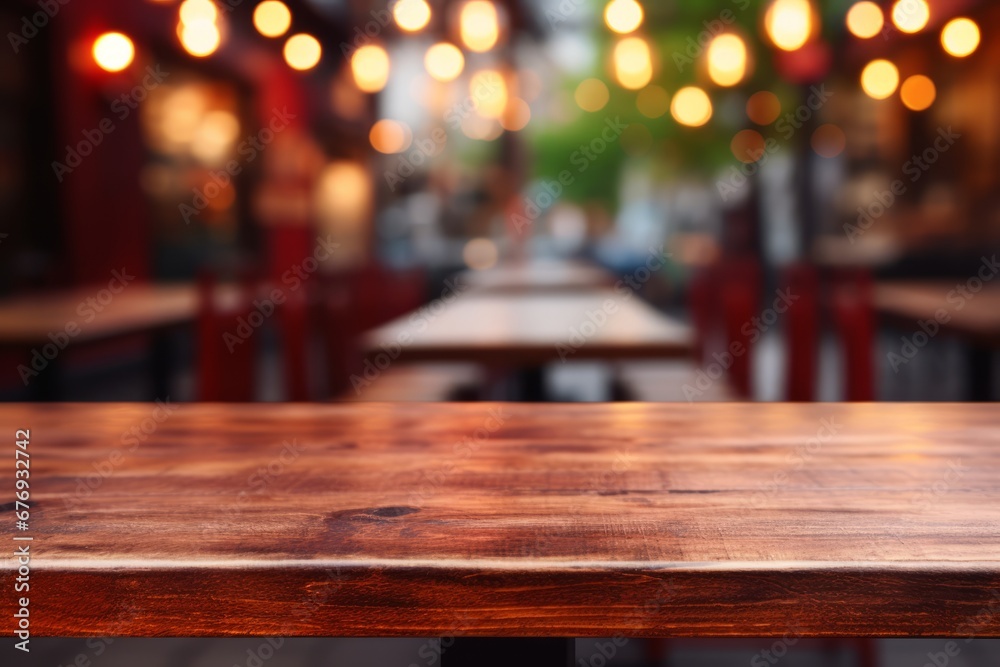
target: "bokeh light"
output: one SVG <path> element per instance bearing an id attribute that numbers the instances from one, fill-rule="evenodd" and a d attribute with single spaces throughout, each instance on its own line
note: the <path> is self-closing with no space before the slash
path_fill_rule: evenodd
<path id="1" fill-rule="evenodd" d="M 816 128 L 811 137 L 810 142 L 812 148 L 817 155 L 826 158 L 834 158 L 840 155 L 844 150 L 846 146 L 846 136 L 844 131 L 838 126 L 834 124 L 825 124 Z"/>
<path id="2" fill-rule="evenodd" d="M 94 42 L 92 48 L 92 54 L 97 65 L 108 72 L 118 72 L 129 66 L 134 59 L 135 49 L 131 39 L 119 32 L 110 32 L 100 35 Z"/>
<path id="3" fill-rule="evenodd" d="M 769 125 L 777 120 L 781 111 L 781 104 L 779 99 L 773 92 L 767 91 L 759 91 L 749 98 L 746 105 L 746 112 L 749 119 L 756 124 L 763 126 Z"/>
<path id="4" fill-rule="evenodd" d="M 507 107 L 508 97 L 506 82 L 503 76 L 499 71 L 486 69 L 480 71 L 473 75 L 470 81 L 470 95 L 475 102 L 477 111 L 482 117 L 490 119 L 499 119 Z"/>
<path id="5" fill-rule="evenodd" d="M 355 82 L 359 89 L 368 93 L 373 93 L 383 90 L 388 80 L 390 69 L 390 62 L 388 54 L 382 46 L 374 45 L 364 45 L 356 51 L 351 60 L 351 68 Z"/>
<path id="6" fill-rule="evenodd" d="M 253 22 L 255 27 L 260 34 L 267 37 L 279 37 L 285 34 L 290 27 L 292 16 L 290 11 L 286 5 L 278 0 L 266 0 L 255 7 L 253 15 Z"/>
<path id="7" fill-rule="evenodd" d="M 981 37 L 979 27 L 973 20 L 964 17 L 954 19 L 946 24 L 941 33 L 941 43 L 947 53 L 956 57 L 965 57 L 975 52 L 979 45 Z"/>
<path id="8" fill-rule="evenodd" d="M 765 14 L 765 29 L 770 39 L 778 48 L 788 51 L 794 51 L 804 46 L 812 34 L 813 26 L 812 6 L 808 0 L 775 0 Z"/>
<path id="9" fill-rule="evenodd" d="M 627 34 L 636 30 L 643 22 L 644 14 L 642 6 L 635 0 L 611 0 L 604 9 L 604 19 L 606 24 L 612 31 L 622 34 Z"/>
<path id="10" fill-rule="evenodd" d="M 761 159 L 765 152 L 765 139 L 758 131 L 750 129 L 746 129 L 736 133 L 732 140 L 730 146 L 732 154 L 740 161 L 748 164 L 756 162 Z"/>
<path id="11" fill-rule="evenodd" d="M 430 7 L 425 0 L 398 0 L 393 6 L 392 11 L 395 22 L 402 30 L 409 32 L 415 32 L 420 30 L 426 26 L 429 22 L 431 17 L 431 11 Z"/>
<path id="12" fill-rule="evenodd" d="M 369 139 L 373 148 L 382 153 L 387 154 L 397 153 L 406 150 L 412 142 L 412 133 L 405 124 L 391 119 L 381 119 L 373 125 L 369 133 Z"/>
<path id="13" fill-rule="evenodd" d="M 884 26 L 884 17 L 881 7 L 873 2 L 867 0 L 854 4 L 847 13 L 846 24 L 849 31 L 858 38 L 868 39 L 878 34 Z"/>
<path id="14" fill-rule="evenodd" d="M 500 124 L 505 130 L 517 132 L 527 126 L 531 118 L 531 111 L 530 107 L 526 101 L 520 98 L 511 98 L 508 103 L 506 108 L 500 118 Z"/>
<path id="15" fill-rule="evenodd" d="M 882 59 L 878 59 L 869 63 L 863 70 L 861 76 L 861 84 L 865 93 L 874 99 L 879 100 L 888 98 L 895 92 L 899 82 L 899 75 L 897 67 L 889 61 Z"/>
<path id="16" fill-rule="evenodd" d="M 577 87 L 574 94 L 574 98 L 578 106 L 585 111 L 594 112 L 601 110 L 608 103 L 610 96 L 609 90 L 606 84 L 601 80 L 594 78 L 588 78 L 581 82 Z"/>
<path id="17" fill-rule="evenodd" d="M 936 87 L 932 80 L 928 77 L 923 75 L 914 75 L 909 77 L 905 80 L 900 88 L 900 96 L 903 103 L 906 107 L 913 111 L 923 111 L 930 107 L 934 102 L 936 98 Z"/>
<path id="18" fill-rule="evenodd" d="M 497 42 L 499 38 L 499 19 L 496 8 L 493 3 L 485 0 L 472 0 L 463 6 L 460 15 L 460 33 L 462 41 L 466 47 L 475 52 L 484 52 L 490 50 Z"/>
<path id="19" fill-rule="evenodd" d="M 747 69 L 747 47 L 742 38 L 734 34 L 722 34 L 712 40 L 708 49 L 708 67 L 709 75 L 713 82 L 721 86 L 732 86 L 738 84 L 745 76 Z"/>
<path id="20" fill-rule="evenodd" d="M 318 178 L 315 196 L 317 211 L 321 219 L 330 221 L 361 220 L 370 210 L 372 198 L 372 181 L 370 175 L 363 166 L 354 162 L 342 161 L 330 163 L 322 170 Z"/>
<path id="21" fill-rule="evenodd" d="M 652 61 L 649 47 L 645 40 L 638 37 L 628 37 L 619 41 L 616 45 L 613 52 L 613 58 L 615 74 L 621 86 L 633 90 L 637 90 L 647 85 L 652 78 Z"/>
<path id="22" fill-rule="evenodd" d="M 637 96 L 636 103 L 638 110 L 645 116 L 653 119 L 661 117 L 669 111 L 670 103 L 670 97 L 668 92 L 660 86 L 656 85 L 649 85 L 641 90 Z"/>
<path id="23" fill-rule="evenodd" d="M 491 240 L 487 238 L 475 238 L 468 241 L 464 247 L 462 253 L 464 262 L 470 269 L 477 270 L 485 270 L 491 268 L 496 265 L 499 254 L 496 244 Z"/>
<path id="24" fill-rule="evenodd" d="M 898 0 L 892 7 L 891 14 L 894 25 L 901 31 L 905 33 L 917 33 L 927 25 L 930 15 L 929 7 L 925 0 Z"/>
<path id="25" fill-rule="evenodd" d="M 231 112 L 220 110 L 208 112 L 202 119 L 195 132 L 191 149 L 193 155 L 204 162 L 209 164 L 222 162 L 229 154 L 235 141 L 239 134 L 239 121 Z"/>
<path id="26" fill-rule="evenodd" d="M 205 57 L 215 52 L 221 43 L 221 34 L 218 27 L 215 23 L 207 21 L 198 21 L 183 24 L 180 33 L 180 40 L 183 47 L 190 55 L 197 57 Z"/>
<path id="27" fill-rule="evenodd" d="M 290 37 L 286 42 L 284 48 L 284 57 L 288 65 L 294 69 L 302 71 L 311 69 L 317 65 L 322 55 L 322 50 L 319 41 L 310 34 L 300 33 Z"/>
<path id="28" fill-rule="evenodd" d="M 452 81 L 460 75 L 464 68 L 464 57 L 460 49 L 451 43 L 443 42 L 432 45 L 426 52 L 424 62 L 426 70 L 435 79 L 442 82 Z"/>
<path id="29" fill-rule="evenodd" d="M 179 17 L 181 22 L 186 25 L 191 25 L 202 22 L 214 23 L 217 19 L 218 15 L 218 10 L 214 3 L 210 0 L 184 0 L 179 7 Z"/>
<path id="30" fill-rule="evenodd" d="M 677 122 L 690 127 L 698 127 L 703 125 L 711 119 L 713 111 L 710 98 L 705 91 L 698 87 L 690 86 L 681 89 L 675 94 L 671 103 L 671 114 Z"/>

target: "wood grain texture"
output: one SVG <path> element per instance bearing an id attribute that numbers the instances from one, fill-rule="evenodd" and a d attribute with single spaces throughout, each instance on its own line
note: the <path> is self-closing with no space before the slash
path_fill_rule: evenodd
<path id="1" fill-rule="evenodd" d="M 7 405 L 0 407 L 0 433 L 31 428 L 33 571 L 30 596 L 33 630 L 37 635 L 592 636 L 760 636 L 799 632 L 809 635 L 1000 635 L 1000 416 L 995 405 L 919 404 L 654 404 L 546 405 L 544 404 L 178 405 L 169 417 L 147 404 Z M 12 591 L 14 561 L 3 560 L 3 588 Z M 4 613 L 5 633 L 12 630 L 11 613 Z M 134 426 L 146 439 L 131 441 Z"/>
<path id="2" fill-rule="evenodd" d="M 879 311 L 896 319 L 916 330 L 918 321 L 938 321 L 943 330 L 954 332 L 990 346 L 1000 346 L 1000 284 L 978 282 L 970 286 L 966 281 L 894 281 L 876 284 L 875 305 Z M 971 286 L 984 286 L 977 292 L 971 291 Z"/>
<path id="3" fill-rule="evenodd" d="M 509 366 L 541 364 L 558 360 L 686 357 L 692 354 L 693 335 L 689 327 L 658 312 L 630 291 L 596 290 L 583 292 L 543 292 L 531 294 L 518 294 L 469 291 L 455 296 L 450 302 L 428 307 L 379 327 L 364 337 L 363 343 L 371 359 L 380 367 L 377 357 L 388 354 L 404 361 L 466 361 Z"/>

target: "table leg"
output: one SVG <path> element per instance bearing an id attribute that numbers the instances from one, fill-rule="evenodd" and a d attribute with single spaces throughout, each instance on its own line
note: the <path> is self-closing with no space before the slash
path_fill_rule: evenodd
<path id="1" fill-rule="evenodd" d="M 572 667 L 575 659 L 575 640 L 564 638 L 473 638 L 463 637 L 455 639 L 453 644 L 446 648 L 442 647 L 441 661 L 442 667 Z"/>
<path id="2" fill-rule="evenodd" d="M 158 329 L 152 333 L 150 351 L 150 369 L 153 392 L 153 400 L 166 400 L 170 395 L 171 375 L 173 368 L 172 360 L 171 332 L 166 329 Z"/>
<path id="3" fill-rule="evenodd" d="M 992 349 L 971 342 L 966 353 L 968 378 L 968 393 L 966 400 L 974 402 L 984 402 L 992 400 L 993 393 L 992 378 L 992 366 L 993 358 Z"/>

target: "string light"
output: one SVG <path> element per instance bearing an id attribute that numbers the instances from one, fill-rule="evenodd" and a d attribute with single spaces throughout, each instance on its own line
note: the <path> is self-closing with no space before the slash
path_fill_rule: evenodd
<path id="1" fill-rule="evenodd" d="M 292 14 L 286 5 L 278 0 L 265 0 L 256 7 L 253 14 L 253 22 L 255 27 L 262 36 L 275 38 L 283 35 L 290 29 Z"/>
<path id="2" fill-rule="evenodd" d="M 718 85 L 726 87 L 736 85 L 744 78 L 747 68 L 747 49 L 745 43 L 737 34 L 721 34 L 711 41 L 708 51 L 708 69 L 710 78 Z"/>
<path id="3" fill-rule="evenodd" d="M 765 14 L 765 29 L 770 39 L 778 48 L 788 51 L 794 51 L 804 46 L 811 36 L 813 29 L 812 7 L 808 0 L 775 0 Z"/>
<path id="4" fill-rule="evenodd" d="M 879 100 L 885 99 L 892 95 L 898 86 L 899 80 L 898 70 L 894 64 L 884 59 L 880 59 L 870 62 L 863 70 L 861 76 L 861 84 L 865 93 L 874 99 Z"/>
<path id="5" fill-rule="evenodd" d="M 351 60 L 351 67 L 355 82 L 359 89 L 368 93 L 375 93 L 381 91 L 385 86 L 388 80 L 390 69 L 390 59 L 384 48 L 375 44 L 363 46 L 356 51 Z"/>
<path id="6" fill-rule="evenodd" d="M 92 48 L 92 54 L 99 67 L 109 72 L 118 72 L 129 66 L 133 62 L 135 50 L 131 39 L 119 32 L 110 32 L 100 35 L 94 42 Z"/>
<path id="7" fill-rule="evenodd" d="M 965 57 L 971 55 L 979 46 L 981 37 L 979 27 L 973 20 L 964 17 L 954 19 L 945 25 L 941 34 L 941 43 L 947 53 L 956 57 Z"/>
<path id="8" fill-rule="evenodd" d="M 635 0 L 612 0 L 607 5 L 604 12 L 604 19 L 606 24 L 612 31 L 622 34 L 627 34 L 635 31 L 643 23 L 644 15 L 642 6 Z"/>

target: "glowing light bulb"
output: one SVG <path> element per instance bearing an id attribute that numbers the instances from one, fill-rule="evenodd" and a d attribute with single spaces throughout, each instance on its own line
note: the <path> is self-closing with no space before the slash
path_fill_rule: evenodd
<path id="1" fill-rule="evenodd" d="M 292 16 L 290 11 L 286 5 L 278 0 L 265 0 L 256 7 L 253 14 L 253 22 L 255 27 L 261 35 L 274 38 L 284 35 L 290 27 Z"/>
<path id="2" fill-rule="evenodd" d="M 208 21 L 197 21 L 192 23 L 182 24 L 180 35 L 180 40 L 183 47 L 190 55 L 197 57 L 205 57 L 215 52 L 221 43 L 221 34 L 216 24 Z"/>
<path id="3" fill-rule="evenodd" d="M 710 99 L 705 91 L 697 87 L 691 86 L 680 89 L 675 95 L 671 103 L 671 114 L 677 122 L 690 127 L 698 127 L 703 125 L 711 119 L 713 111 Z"/>
<path id="4" fill-rule="evenodd" d="M 621 85 L 628 89 L 637 90 L 646 86 L 652 78 L 652 62 L 649 46 L 644 40 L 638 37 L 628 37 L 619 41 L 616 45 L 613 52 L 613 60 L 616 77 Z"/>
<path id="5" fill-rule="evenodd" d="M 862 2 L 858 2 L 851 7 L 846 16 L 846 24 L 850 32 L 857 37 L 867 39 L 879 34 L 884 25 L 884 18 L 882 10 L 876 3 L 866 0 Z"/>
<path id="6" fill-rule="evenodd" d="M 878 59 L 869 63 L 863 70 L 861 76 L 861 84 L 865 93 L 874 99 L 879 100 L 888 98 L 895 92 L 899 82 L 899 76 L 897 67 L 889 61 L 882 59 Z"/>
<path id="7" fill-rule="evenodd" d="M 722 34 L 712 40 L 708 50 L 708 65 L 710 78 L 718 85 L 726 87 L 736 85 L 744 78 L 747 68 L 747 49 L 743 40 L 735 34 Z"/>
<path id="8" fill-rule="evenodd" d="M 604 19 L 606 24 L 612 31 L 623 34 L 627 34 L 633 32 L 643 23 L 644 13 L 642 6 L 635 0 L 612 0 L 607 5 L 604 12 Z"/>
<path id="9" fill-rule="evenodd" d="M 493 3 L 485 0 L 472 0 L 463 6 L 460 15 L 460 33 L 462 41 L 469 49 L 475 52 L 484 52 L 490 50 L 497 42 L 499 38 L 499 19 L 496 8 Z"/>
<path id="10" fill-rule="evenodd" d="M 398 0 L 393 7 L 392 11 L 395 22 L 402 30 L 409 32 L 415 32 L 420 30 L 426 26 L 429 22 L 431 17 L 431 9 L 425 0 Z"/>
<path id="11" fill-rule="evenodd" d="M 778 48 L 788 51 L 794 51 L 804 46 L 812 34 L 813 26 L 812 8 L 809 0 L 776 0 L 765 13 L 765 28 L 771 40 Z"/>
<path id="12" fill-rule="evenodd" d="M 916 33 L 923 29 L 928 23 L 930 16 L 930 10 L 925 0 L 899 0 L 893 5 L 891 14 L 894 25 L 901 31 L 907 33 Z"/>
<path id="13" fill-rule="evenodd" d="M 922 75 L 913 75 L 906 79 L 903 83 L 900 89 L 900 96 L 903 103 L 906 107 L 913 111 L 923 111 L 930 107 L 936 99 L 936 87 L 932 80 L 926 76 Z"/>
<path id="14" fill-rule="evenodd" d="M 322 55 L 322 49 L 318 40 L 310 34 L 298 33 L 287 40 L 284 47 L 283 54 L 287 64 L 294 69 L 302 71 L 311 69 L 317 65 Z"/>
<path id="15" fill-rule="evenodd" d="M 978 25 L 969 18 L 956 18 L 946 24 L 941 33 L 941 43 L 946 52 L 955 57 L 965 57 L 975 52 L 979 45 L 981 37 Z"/>
<path id="16" fill-rule="evenodd" d="M 460 49 L 452 44 L 445 42 L 441 42 L 430 47 L 426 53 L 424 61 L 426 70 L 435 79 L 442 82 L 452 81 L 460 75 L 464 68 L 464 57 Z"/>
<path id="17" fill-rule="evenodd" d="M 385 49 L 377 45 L 366 45 L 358 49 L 354 54 L 351 60 L 351 67 L 355 82 L 359 89 L 365 92 L 373 93 L 383 90 L 388 80 L 390 69 L 390 62 L 389 57 Z"/>
<path id="18" fill-rule="evenodd" d="M 131 39 L 119 32 L 109 32 L 101 35 L 93 42 L 92 54 L 99 67 L 109 72 L 118 72 L 129 66 L 133 62 L 135 51 Z"/>

